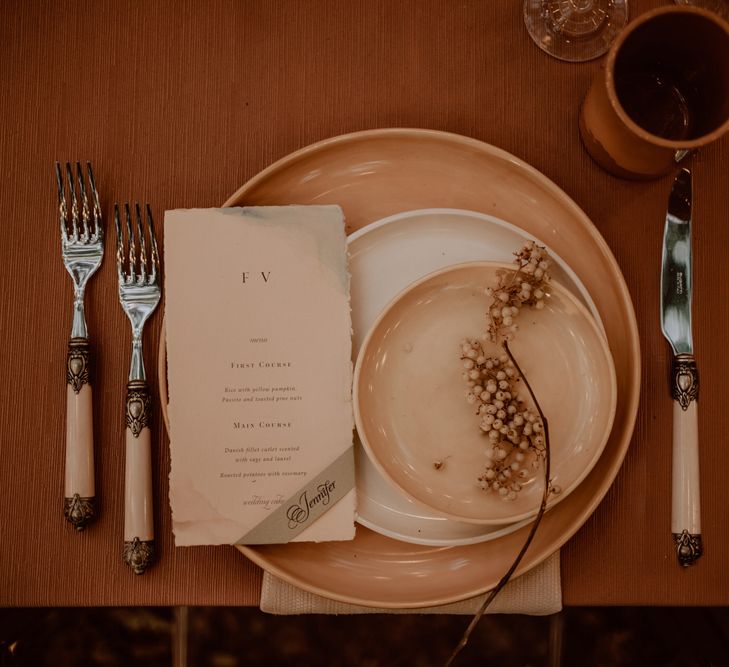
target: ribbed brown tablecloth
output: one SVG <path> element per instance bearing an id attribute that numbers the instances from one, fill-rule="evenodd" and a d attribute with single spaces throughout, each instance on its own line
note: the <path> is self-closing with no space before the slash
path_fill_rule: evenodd
<path id="1" fill-rule="evenodd" d="M 139 2 L 116 1 L 87 3 L 15 2 L 0 6 L 0 225 L 2 398 L 0 408 L 0 605 L 256 605 L 262 573 L 233 548 L 173 548 L 168 502 L 169 446 L 160 420 L 156 421 L 154 465 L 159 562 L 143 577 L 134 576 L 120 560 L 123 513 L 123 404 L 128 363 L 128 323 L 117 301 L 111 233 L 107 240 L 107 257 L 87 292 L 87 318 L 97 354 L 95 393 L 96 477 L 101 516 L 84 534 L 76 534 L 62 517 L 66 346 L 70 332 L 72 287 L 61 261 L 53 160 L 92 160 L 108 223 L 113 200 L 150 201 L 160 220 L 165 209 L 216 206 L 269 163 L 307 144 L 341 133 L 379 127 L 422 127 L 464 134 L 498 146 L 532 164 L 563 188 L 587 213 L 607 241 L 622 268 L 636 308 L 642 344 L 642 400 L 632 445 L 616 482 L 592 518 L 562 550 L 563 594 L 566 605 L 721 605 L 729 602 L 729 559 L 727 407 L 729 304 L 729 142 L 725 139 L 691 159 L 695 178 L 695 341 L 701 377 L 700 425 L 704 556 L 693 569 L 679 569 L 669 540 L 671 404 L 667 389 L 668 349 L 660 334 L 658 317 L 660 245 L 670 177 L 646 183 L 619 181 L 596 168 L 578 139 L 577 112 L 582 95 L 602 61 L 571 65 L 550 58 L 532 43 L 522 24 L 521 2 L 404 0 Z M 144 337 L 149 375 L 156 392 L 155 358 L 162 314 L 157 311 Z M 631 1 L 631 16 L 667 2 Z"/>

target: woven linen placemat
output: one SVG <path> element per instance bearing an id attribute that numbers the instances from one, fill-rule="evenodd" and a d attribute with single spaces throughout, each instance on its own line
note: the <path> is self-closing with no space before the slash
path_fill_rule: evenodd
<path id="1" fill-rule="evenodd" d="M 411 609 L 389 609 L 369 607 L 334 601 L 300 589 L 265 572 L 263 578 L 260 607 L 263 612 L 280 615 L 297 614 L 365 614 L 382 613 L 405 614 L 474 614 L 480 608 L 486 594 L 454 603 L 430 607 Z M 508 583 L 490 605 L 488 613 L 541 615 L 549 615 L 562 610 L 562 601 L 559 552 L 556 552 L 537 567 Z"/>

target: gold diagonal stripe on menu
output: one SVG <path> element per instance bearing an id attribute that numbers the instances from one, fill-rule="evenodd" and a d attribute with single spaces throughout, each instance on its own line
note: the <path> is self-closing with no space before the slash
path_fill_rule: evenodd
<path id="1" fill-rule="evenodd" d="M 287 543 L 311 525 L 355 487 L 353 448 L 351 446 L 320 473 L 295 492 L 292 496 L 282 503 L 269 515 L 236 542 L 242 545 Z"/>

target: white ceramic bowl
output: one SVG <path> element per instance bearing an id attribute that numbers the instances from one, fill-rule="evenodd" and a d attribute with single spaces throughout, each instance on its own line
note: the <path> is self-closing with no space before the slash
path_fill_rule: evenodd
<path id="1" fill-rule="evenodd" d="M 481 334 L 488 300 L 483 288 L 495 284 L 497 271 L 514 268 L 507 264 L 476 262 L 447 267 L 413 283 L 390 302 L 374 323 L 360 349 L 354 373 L 354 401 L 357 430 L 369 458 L 382 474 L 409 496 L 447 517 L 473 523 L 498 525 L 520 521 L 537 514 L 542 495 L 542 475 L 538 473 L 524 485 L 516 500 L 506 501 L 495 493 L 482 491 L 477 479 L 483 470 L 486 441 L 472 406 L 465 401 L 460 358 L 460 340 Z M 552 483 L 561 487 L 561 493 L 551 497 L 550 506 L 567 496 L 585 477 L 597 461 L 610 433 L 616 408 L 616 380 L 612 357 L 604 336 L 585 306 L 570 292 L 553 281 L 543 310 L 528 309 L 519 314 L 519 331 L 510 347 L 536 393 L 550 426 Z M 434 465 L 437 460 L 447 463 L 438 469 Z"/>

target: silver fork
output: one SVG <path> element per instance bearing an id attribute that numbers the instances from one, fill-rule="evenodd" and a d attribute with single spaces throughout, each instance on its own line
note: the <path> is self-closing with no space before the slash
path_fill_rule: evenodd
<path id="1" fill-rule="evenodd" d="M 131 323 L 132 331 L 132 351 L 125 412 L 126 435 L 125 474 L 125 514 L 123 559 L 136 574 L 142 574 L 151 563 L 154 556 L 154 541 L 150 419 L 152 408 L 151 394 L 146 379 L 142 349 L 142 334 L 145 323 L 157 306 L 161 297 L 159 257 L 150 206 L 146 204 L 146 218 L 144 222 L 139 204 L 135 204 L 136 224 L 134 229 L 129 204 L 124 205 L 128 253 L 125 249 L 119 206 L 115 204 L 114 211 L 117 236 L 117 264 L 120 302 Z M 147 257 L 147 234 L 149 238 L 151 253 Z"/>
<path id="2" fill-rule="evenodd" d="M 103 258 L 103 229 L 101 211 L 91 163 L 87 162 L 88 179 L 91 192 L 90 203 L 80 162 L 76 162 L 76 184 L 70 163 L 64 164 L 70 200 L 70 217 L 61 165 L 57 161 L 55 167 L 57 182 L 62 254 L 63 262 L 73 281 L 74 293 L 74 307 L 71 336 L 68 347 L 66 369 L 67 391 L 64 514 L 67 520 L 81 532 L 96 514 L 95 497 L 92 394 L 91 377 L 92 357 L 84 311 L 84 294 L 89 279 L 99 267 Z M 79 198 L 81 207 L 79 216 Z"/>

